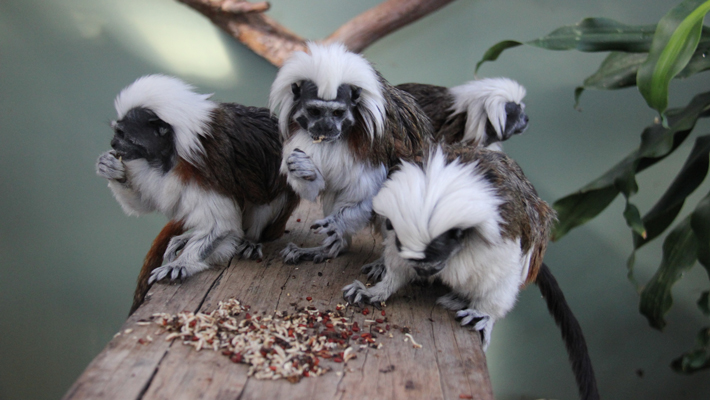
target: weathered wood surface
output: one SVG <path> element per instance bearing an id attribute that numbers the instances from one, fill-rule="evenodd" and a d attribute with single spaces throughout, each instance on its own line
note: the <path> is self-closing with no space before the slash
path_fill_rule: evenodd
<path id="1" fill-rule="evenodd" d="M 263 262 L 236 260 L 227 268 L 209 270 L 192 277 L 181 284 L 156 284 L 150 291 L 146 301 L 123 325 L 120 332 L 92 362 L 65 395 L 65 399 L 312 399 L 457 399 L 464 398 L 493 399 L 485 360 L 478 336 L 458 325 L 452 314 L 434 303 L 441 290 L 414 285 L 397 293 L 386 304 L 386 314 L 391 324 L 411 327 L 413 338 L 424 347 L 416 349 L 400 333 L 391 338 L 380 336 L 381 349 L 365 349 L 346 364 L 327 363 L 333 370 L 319 377 L 306 378 L 294 384 L 284 380 L 259 380 L 247 376 L 247 365 L 233 363 L 219 352 L 208 350 L 197 351 L 177 340 L 167 342 L 156 325 L 136 325 L 138 321 L 160 312 L 200 311 L 210 312 L 223 300 L 233 297 L 251 306 L 253 311 L 294 310 L 290 304 L 313 305 L 321 310 L 331 309 L 343 302 L 341 288 L 355 279 L 366 279 L 359 272 L 362 265 L 377 258 L 381 250 L 380 240 L 374 233 L 364 232 L 355 237 L 350 251 L 331 262 L 318 264 L 285 265 L 278 254 L 288 241 L 309 246 L 318 244 L 320 236 L 308 233 L 310 223 L 321 216 L 318 206 L 305 202 L 295 211 L 288 225 L 290 232 L 281 239 L 264 247 Z M 347 314 L 362 322 L 363 315 L 354 315 L 358 309 L 350 307 Z M 152 343 L 140 344 L 139 338 L 153 337 Z"/>

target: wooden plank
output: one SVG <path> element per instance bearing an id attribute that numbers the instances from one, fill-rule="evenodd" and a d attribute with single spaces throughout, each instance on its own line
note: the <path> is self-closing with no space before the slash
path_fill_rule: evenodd
<path id="1" fill-rule="evenodd" d="M 436 305 L 435 299 L 443 293 L 442 288 L 411 285 L 388 300 L 385 312 L 390 324 L 410 327 L 412 336 L 423 348 L 414 348 L 401 332 L 397 332 L 390 338 L 382 334 L 377 340 L 383 344 L 381 349 L 363 348 L 346 365 L 323 361 L 334 370 L 322 376 L 304 379 L 295 384 L 282 380 L 259 380 L 247 376 L 247 365 L 233 363 L 219 352 L 208 350 L 196 351 L 178 341 L 168 342 L 154 333 L 160 328 L 135 324 L 158 312 L 176 313 L 184 310 L 208 312 L 216 308 L 219 302 L 233 297 L 250 306 L 253 312 L 293 311 L 294 303 L 300 306 L 312 305 L 321 310 L 332 310 L 343 301 L 341 288 L 355 279 L 365 279 L 359 272 L 362 265 L 377 258 L 381 251 L 380 238 L 366 230 L 355 237 L 350 251 L 335 260 L 320 264 L 285 265 L 278 252 L 290 241 L 307 246 L 317 245 L 320 237 L 309 232 L 310 223 L 321 216 L 318 206 L 304 202 L 295 212 L 288 224 L 289 233 L 279 240 L 264 246 L 265 259 L 261 261 L 234 260 L 228 268 L 207 271 L 190 278 L 181 284 L 156 284 L 149 293 L 146 301 L 124 324 L 121 331 L 92 362 L 66 394 L 65 399 L 256 399 L 275 398 L 304 399 L 402 399 L 407 398 L 452 399 L 465 398 L 492 399 L 493 395 L 478 335 L 458 326 L 451 313 Z M 349 307 L 348 317 L 362 322 L 365 318 L 357 307 Z M 138 339 L 151 335 L 153 342 L 141 344 Z M 375 314 L 366 318 L 378 318 L 380 311 L 369 307 Z"/>

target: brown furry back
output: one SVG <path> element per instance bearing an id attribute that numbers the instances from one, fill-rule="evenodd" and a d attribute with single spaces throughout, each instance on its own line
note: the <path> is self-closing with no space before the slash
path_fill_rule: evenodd
<path id="1" fill-rule="evenodd" d="M 172 238 L 185 232 L 183 221 L 170 220 L 163 228 L 153 242 L 150 249 L 145 258 L 137 280 L 137 286 L 134 293 L 133 303 L 129 312 L 129 316 L 143 303 L 146 294 L 149 289 L 148 279 L 153 270 L 161 266 L 163 262 L 163 257 L 169 243 Z"/>
<path id="2" fill-rule="evenodd" d="M 467 113 L 462 113 L 451 116 L 454 99 L 446 87 L 425 84 L 413 83 L 404 83 L 395 87 L 412 95 L 420 107 L 431 120 L 434 134 L 433 138 L 435 142 L 443 142 L 449 144 L 460 142 L 464 137 Z"/>
<path id="3" fill-rule="evenodd" d="M 497 195 L 504 200 L 500 207 L 499 212 L 503 219 L 501 228 L 504 237 L 511 238 L 520 237 L 522 250 L 525 254 L 532 249 L 532 255 L 527 278 L 525 284 L 535 282 L 543 260 L 552 227 L 556 220 L 556 213 L 546 202 L 540 199 L 534 187 L 529 181 L 518 164 L 511 158 L 501 152 L 461 145 L 449 146 L 447 153 L 450 162 L 458 157 L 463 162 L 477 162 L 485 172 L 485 177 L 498 191 Z"/>
<path id="4" fill-rule="evenodd" d="M 386 118 L 383 135 L 375 138 L 372 143 L 362 128 L 364 124 L 358 122 L 348 137 L 349 147 L 360 159 L 367 159 L 374 164 L 384 164 L 389 168 L 399 164 L 402 160 L 420 162 L 425 151 L 427 150 L 433 134 L 433 128 L 430 120 L 418 104 L 412 95 L 389 84 L 382 76 L 378 74 L 386 103 Z"/>

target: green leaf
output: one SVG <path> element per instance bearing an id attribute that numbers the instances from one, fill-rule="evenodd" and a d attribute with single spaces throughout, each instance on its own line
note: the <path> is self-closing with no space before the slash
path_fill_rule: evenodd
<path id="1" fill-rule="evenodd" d="M 616 197 L 619 193 L 621 187 L 630 192 L 631 187 L 627 187 L 630 177 L 646 169 L 665 158 L 681 144 L 691 132 L 699 118 L 704 117 L 710 107 L 710 91 L 696 96 L 686 107 L 668 111 L 669 128 L 665 128 L 659 123 L 653 124 L 644 130 L 640 147 L 632 152 L 603 175 L 577 191 L 556 201 L 553 206 L 558 214 L 558 222 L 553 231 L 553 240 L 559 240 L 572 229 L 587 222 L 603 211 Z M 623 186 L 620 182 L 627 182 Z"/>
<path id="2" fill-rule="evenodd" d="M 636 85 L 636 74 L 639 67 L 648 57 L 648 53 L 634 53 L 612 52 L 607 57 L 602 63 L 597 71 L 592 75 L 585 79 L 584 84 L 584 88 L 607 89 L 617 89 Z"/>
<path id="3" fill-rule="evenodd" d="M 523 43 L 511 40 L 507 40 L 498 43 L 493 46 L 487 50 L 484 54 L 483 58 L 476 64 L 474 73 L 477 74 L 480 67 L 484 62 L 497 60 L 497 59 L 504 50 L 522 45 Z"/>
<path id="4" fill-rule="evenodd" d="M 698 334 L 696 340 L 696 347 L 694 350 L 687 352 L 677 359 L 672 362 L 671 368 L 677 372 L 687 374 L 691 374 L 701 370 L 710 368 L 710 327 L 704 327 Z"/>
<path id="5" fill-rule="evenodd" d="M 574 49 L 587 52 L 612 51 L 639 52 L 649 52 L 656 25 L 634 26 L 626 25 L 607 18 L 587 18 L 576 24 L 559 28 L 547 35 L 524 43 L 512 40 L 503 41 L 496 44 L 488 49 L 481 60 L 476 65 L 475 70 L 476 74 L 484 62 L 496 60 L 503 51 L 524 44 L 551 50 L 569 50 Z"/>
<path id="6" fill-rule="evenodd" d="M 704 16 L 710 9 L 710 1 L 698 0 L 685 0 L 670 11 L 659 21 L 648 57 L 638 70 L 637 77 L 637 85 L 648 105 L 663 114 L 668 104 L 668 87 L 671 79 L 684 69 L 695 52 L 702 33 L 702 25 Z"/>
<path id="7" fill-rule="evenodd" d="M 606 18 L 586 18 L 576 24 L 561 27 L 543 37 L 526 42 L 526 44 L 550 50 L 566 50 L 575 49 L 586 52 L 613 51 L 638 52 L 649 52 L 655 30 L 655 25 L 634 26 L 628 25 Z"/>
<path id="8" fill-rule="evenodd" d="M 682 276 L 688 270 L 692 267 L 697 259 L 698 241 L 691 227 L 689 216 L 677 225 L 666 238 L 663 245 L 663 254 L 661 264 L 659 268 L 641 293 L 640 312 L 647 317 L 650 325 L 658 330 L 662 330 L 666 324 L 664 317 L 672 305 L 673 301 L 671 293 L 671 288 Z"/>
<path id="9" fill-rule="evenodd" d="M 689 156 L 680 171 L 666 191 L 652 208 L 643 218 L 643 224 L 648 231 L 645 239 L 640 234 L 634 235 L 634 250 L 638 249 L 661 234 L 673 221 L 680 211 L 686 199 L 703 181 L 707 175 L 710 158 L 710 136 L 705 135 L 697 138 L 694 146 Z"/>
<path id="10" fill-rule="evenodd" d="M 585 79 L 583 85 L 575 89 L 575 108 L 579 107 L 579 98 L 582 92 L 587 89 L 608 90 L 612 90 L 636 86 L 636 79 L 638 70 L 649 55 L 645 53 L 611 52 L 602 63 L 597 71 L 592 75 Z M 696 50 L 686 66 L 675 78 L 687 78 L 691 76 L 704 71 L 710 69 L 710 29 L 704 27 L 701 39 Z"/>
<path id="11" fill-rule="evenodd" d="M 703 71 L 710 69 L 710 29 L 703 27 L 703 34 L 696 50 L 687 65 L 675 78 L 686 78 Z"/>
<path id="12" fill-rule="evenodd" d="M 696 208 L 691 215 L 691 226 L 699 242 L 698 257 L 699 262 L 705 267 L 710 277 L 710 192 L 697 204 Z"/>
<path id="13" fill-rule="evenodd" d="M 710 291 L 704 291 L 701 296 L 697 302 L 698 307 L 700 308 L 704 315 L 710 317 Z"/>
<path id="14" fill-rule="evenodd" d="M 633 204 L 627 201 L 625 209 L 623 214 L 628 226 L 630 227 L 635 234 L 641 237 L 647 237 L 646 229 L 640 215 L 638 208 Z"/>

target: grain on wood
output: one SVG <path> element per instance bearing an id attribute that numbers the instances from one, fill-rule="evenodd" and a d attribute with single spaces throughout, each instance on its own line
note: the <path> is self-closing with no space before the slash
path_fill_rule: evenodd
<path id="1" fill-rule="evenodd" d="M 91 363 L 66 394 L 64 399 L 255 399 L 279 398 L 300 399 L 405 399 L 424 398 L 428 399 L 493 398 L 485 360 L 478 335 L 459 326 L 452 313 L 434 304 L 437 296 L 443 293 L 442 288 L 413 285 L 397 293 L 388 301 L 384 310 L 393 335 L 377 335 L 383 347 L 378 349 L 355 347 L 357 357 L 344 364 L 324 361 L 333 370 L 320 377 L 305 378 L 296 384 L 283 380 L 261 380 L 247 376 L 248 366 L 233 363 L 219 352 L 208 350 L 197 351 L 178 340 L 166 342 L 157 325 L 142 325 L 137 322 L 148 320 L 154 313 L 211 312 L 220 302 L 233 297 L 250 306 L 252 314 L 294 310 L 294 303 L 300 306 L 312 305 L 322 311 L 335 309 L 336 305 L 344 303 L 341 288 L 355 279 L 366 279 L 359 271 L 362 265 L 377 258 L 381 251 L 381 240 L 373 232 L 365 231 L 356 236 L 349 251 L 336 259 L 320 264 L 285 265 L 278 253 L 289 241 L 308 246 L 318 245 L 321 238 L 309 232 L 310 223 L 321 216 L 318 206 L 304 202 L 295 212 L 286 228 L 291 231 L 279 240 L 264 246 L 265 259 L 258 261 L 233 260 L 229 268 L 216 268 L 196 275 L 179 284 L 157 284 L 149 291 L 146 302 L 123 324 L 119 333 Z M 381 311 L 369 306 L 369 317 L 363 316 L 360 308 L 348 307 L 347 316 L 361 322 L 366 318 L 380 318 Z M 395 330 L 394 325 L 410 328 L 412 337 L 423 347 L 414 348 L 401 332 Z M 149 335 L 153 342 L 144 340 Z"/>

